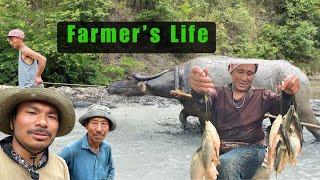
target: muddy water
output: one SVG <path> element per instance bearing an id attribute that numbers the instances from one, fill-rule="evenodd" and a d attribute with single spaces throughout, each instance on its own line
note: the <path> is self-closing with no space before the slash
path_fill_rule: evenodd
<path id="1" fill-rule="evenodd" d="M 200 144 L 201 138 L 201 133 L 198 125 L 187 131 L 182 130 L 178 118 L 179 113 L 182 108 L 182 105 L 170 105 L 165 107 L 151 106 L 139 106 L 129 106 L 112 109 L 112 114 L 119 119 L 116 131 L 110 133 L 107 139 L 112 145 L 114 158 L 116 169 L 116 179 L 130 179 L 134 180 L 143 179 L 147 180 L 152 179 L 165 180 L 163 179 L 182 180 L 190 179 L 189 172 L 191 157 Z M 284 172 L 277 177 L 273 174 L 272 179 L 320 179 L 320 167 L 318 164 L 320 157 L 320 142 L 314 142 L 314 138 L 309 132 L 305 131 L 305 143 L 303 151 L 298 161 L 297 166 L 293 167 L 289 166 L 285 168 Z M 55 141 L 53 148 L 55 152 L 59 151 L 64 145 L 73 140 L 81 137 L 86 131 L 77 123 L 76 127 L 68 137 L 59 139 Z M 78 116 L 85 112 L 86 109 L 77 109 L 76 112 Z M 196 124 L 196 119 L 189 119 Z"/>
<path id="2" fill-rule="evenodd" d="M 113 132 L 109 133 L 107 139 L 112 146 L 116 170 L 116 179 L 125 179 L 136 180 L 141 179 L 150 180 L 148 179 L 159 180 L 169 179 L 176 180 L 183 180 L 190 179 L 189 172 L 191 157 L 200 144 L 201 138 L 200 128 L 196 126 L 187 131 L 181 129 L 178 115 L 182 107 L 181 105 L 153 106 L 131 105 L 125 105 L 112 109 L 112 113 L 118 120 L 118 128 Z M 302 153 L 298 161 L 297 166 L 293 167 L 287 166 L 282 174 L 277 177 L 273 174 L 272 179 L 320 179 L 320 167 L 318 164 L 320 157 L 320 142 L 314 142 L 314 138 L 309 132 L 305 131 L 305 142 Z M 72 141 L 80 138 L 85 133 L 85 129 L 77 122 L 74 129 L 68 136 L 57 138 L 51 147 L 51 151 L 57 153 L 67 144 Z M 77 118 L 87 110 L 87 109 L 76 109 Z M 196 119 L 189 119 L 196 124 Z M 0 138 L 5 137 L 1 133 Z"/>

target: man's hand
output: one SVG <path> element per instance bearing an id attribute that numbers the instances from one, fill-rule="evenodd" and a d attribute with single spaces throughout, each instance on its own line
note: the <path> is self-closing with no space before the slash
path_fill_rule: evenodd
<path id="1" fill-rule="evenodd" d="M 214 91 L 214 85 L 212 80 L 209 76 L 208 78 L 208 68 L 202 69 L 198 66 L 194 66 L 191 71 L 190 75 L 189 76 L 189 83 L 192 89 L 199 93 L 205 93 L 210 91 Z"/>
<path id="2" fill-rule="evenodd" d="M 42 84 L 43 80 L 42 80 L 41 76 L 39 77 L 35 77 L 35 82 L 36 86 L 40 86 L 38 85 Z"/>
<path id="3" fill-rule="evenodd" d="M 292 95 L 296 94 L 299 91 L 300 87 L 300 80 L 297 76 L 290 74 L 292 75 L 289 75 L 283 80 L 281 85 L 279 85 L 279 89 L 280 88 L 285 91 L 285 93 Z"/>

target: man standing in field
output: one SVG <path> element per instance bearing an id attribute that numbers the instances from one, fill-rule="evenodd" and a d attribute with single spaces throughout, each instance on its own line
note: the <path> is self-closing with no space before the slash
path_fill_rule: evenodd
<path id="1" fill-rule="evenodd" d="M 24 87 L 28 88 L 33 87 L 43 86 L 42 81 L 43 83 L 42 78 L 41 76 L 45 68 L 46 62 L 47 59 L 42 55 L 36 52 L 27 46 L 25 45 L 24 41 L 25 35 L 23 31 L 19 29 L 13 29 L 8 33 L 7 37 L 10 44 L 13 48 L 18 50 L 19 52 L 18 65 L 18 77 L 19 87 Z"/>

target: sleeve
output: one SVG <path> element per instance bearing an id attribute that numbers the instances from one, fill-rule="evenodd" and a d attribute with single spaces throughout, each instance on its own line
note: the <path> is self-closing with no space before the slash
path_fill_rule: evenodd
<path id="1" fill-rule="evenodd" d="M 70 176 L 69 172 L 68 167 L 64 161 L 64 179 L 66 180 L 70 180 Z"/>
<path id="2" fill-rule="evenodd" d="M 109 165 L 107 166 L 108 168 L 107 180 L 114 180 L 115 172 L 114 164 L 112 156 L 112 152 L 110 148 L 109 161 L 108 159 Z"/>
<path id="3" fill-rule="evenodd" d="M 192 89 L 191 91 L 192 99 L 192 103 L 196 113 L 197 114 L 199 118 L 205 119 L 207 118 L 211 119 L 212 115 L 212 113 L 209 113 L 209 117 L 206 117 L 206 108 L 209 108 L 208 109 L 208 111 L 212 111 L 212 107 L 213 108 L 215 103 L 218 96 L 219 90 L 216 86 L 214 89 L 216 91 L 209 93 L 208 101 L 207 106 L 207 107 L 206 107 L 206 103 L 205 99 L 204 94 L 197 93 L 197 92 Z"/>
<path id="4" fill-rule="evenodd" d="M 68 167 L 70 167 L 71 158 L 70 154 L 71 156 L 70 149 L 69 147 L 65 147 L 58 155 L 64 159 Z"/>

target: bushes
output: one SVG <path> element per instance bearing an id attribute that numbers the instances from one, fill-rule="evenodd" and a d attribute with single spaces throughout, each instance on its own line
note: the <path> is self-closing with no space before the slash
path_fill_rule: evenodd
<path id="1" fill-rule="evenodd" d="M 315 9 L 316 6 L 315 1 L 285 1 L 281 6 L 279 5 L 276 7 L 282 7 L 281 10 L 279 8 L 276 12 L 274 21 L 270 24 L 266 24 L 261 28 L 261 32 L 259 36 L 258 44 L 271 44 L 273 48 L 269 46 L 266 47 L 267 52 L 273 59 L 278 58 L 293 60 L 297 62 L 301 61 L 303 62 L 316 61 L 320 60 L 316 54 L 319 49 L 318 43 L 319 29 L 316 25 L 320 23 L 319 15 L 320 17 L 320 12 Z"/>
<path id="2" fill-rule="evenodd" d="M 105 78 L 102 70 L 104 65 L 102 61 L 102 54 L 62 54 L 57 52 L 56 35 L 56 24 L 61 21 L 102 21 L 108 14 L 108 9 L 111 1 L 99 0 L 94 1 L 88 0 L 65 0 L 54 3 L 53 1 L 4 0 L 0 2 L 0 22 L 2 27 L 0 31 L 2 35 L 7 34 L 9 30 L 16 28 L 22 29 L 26 34 L 25 42 L 29 47 L 42 54 L 47 58 L 47 65 L 43 77 L 43 81 L 56 82 L 94 84 L 96 83 L 103 84 L 107 83 L 107 79 Z M 0 84 L 16 84 L 17 80 L 17 51 L 13 50 L 7 42 L 5 42 L 5 38 L 0 38 L 0 69 L 1 71 Z"/>
<path id="3" fill-rule="evenodd" d="M 145 66 L 143 62 L 135 60 L 134 58 L 133 58 L 125 55 L 120 58 L 119 62 L 115 62 L 112 64 L 106 65 L 103 70 L 104 74 L 105 72 L 106 78 L 107 84 L 108 84 L 114 81 L 122 79 L 127 75 L 133 73 L 139 72 L 141 70 L 145 68 Z"/>
<path id="4" fill-rule="evenodd" d="M 227 0 L 223 1 L 203 0 L 141 0 L 137 1 L 123 0 L 67 0 L 55 1 L 51 0 L 41 1 L 19 0 L 0 0 L 0 84 L 9 84 L 13 85 L 17 83 L 17 51 L 13 50 L 5 40 L 4 35 L 14 28 L 20 28 L 26 32 L 26 44 L 47 57 L 47 65 L 43 77 L 44 81 L 73 83 L 96 84 L 106 84 L 124 77 L 128 73 L 145 69 L 145 64 L 125 55 L 119 61 L 107 65 L 103 60 L 103 54 L 61 54 L 57 52 L 56 41 L 56 24 L 61 21 L 108 21 L 113 16 L 123 15 L 120 19 L 147 21 L 207 21 L 216 22 L 217 28 L 217 49 L 216 54 L 250 58 L 279 59 L 290 59 L 311 74 L 315 71 L 320 71 L 314 67 L 320 63 L 320 56 L 319 52 L 320 44 L 320 4 L 318 0 L 291 0 L 261 1 Z M 126 9 L 119 13 L 119 4 L 122 8 L 126 2 L 131 8 L 131 12 Z"/>

